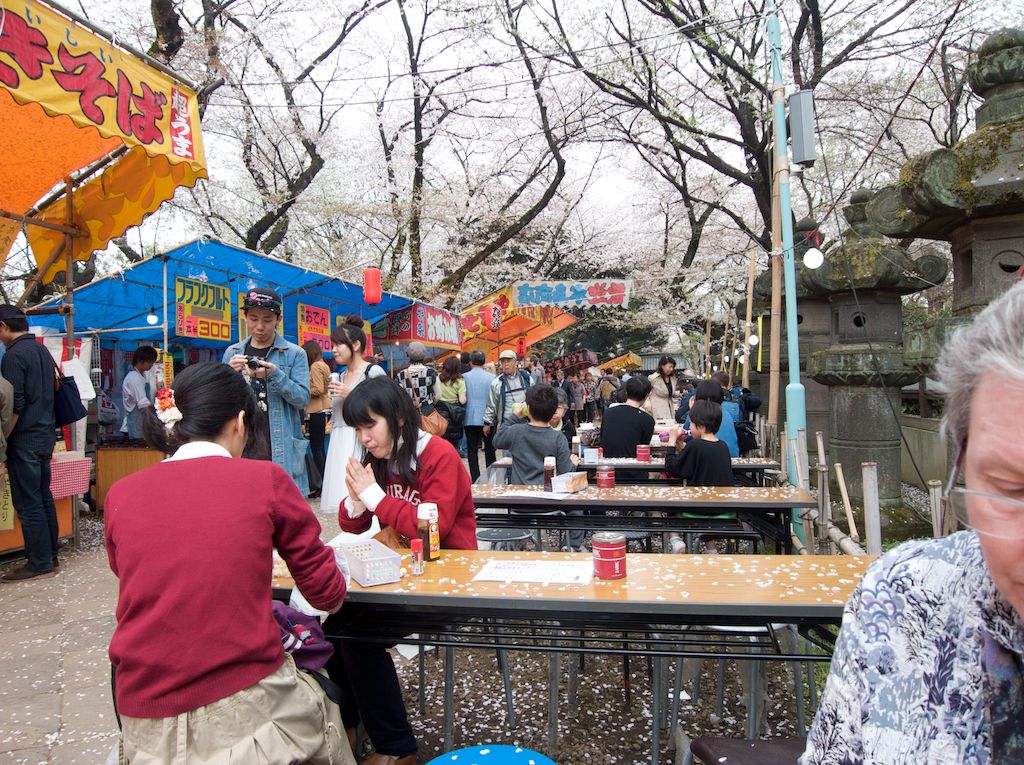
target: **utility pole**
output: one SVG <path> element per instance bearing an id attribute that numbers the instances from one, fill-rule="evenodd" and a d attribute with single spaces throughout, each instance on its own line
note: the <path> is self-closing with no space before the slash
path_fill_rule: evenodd
<path id="1" fill-rule="evenodd" d="M 789 371 L 789 382 L 786 388 L 786 428 L 790 437 L 794 437 L 802 430 L 806 431 L 806 412 L 805 391 L 800 379 L 795 267 L 791 200 L 785 107 L 785 90 L 782 75 L 781 52 L 781 34 L 775 1 L 769 0 L 768 6 L 767 31 L 771 52 L 775 159 L 773 176 L 778 189 L 777 229 L 773 228 L 773 288 L 775 282 L 777 249 L 775 244 L 776 230 L 780 230 L 785 289 L 785 302 Z M 790 475 L 796 477 L 795 484 L 800 483 L 793 454 L 788 456 Z M 778 325 L 773 311 L 772 340 L 774 345 L 778 332 Z M 772 374 L 778 376 L 777 355 L 773 353 Z M 773 309 L 777 299 L 773 291 Z"/>
<path id="2" fill-rule="evenodd" d="M 752 314 L 753 292 L 756 270 L 756 249 L 751 248 L 748 272 L 743 348 L 745 359 L 742 369 L 742 387 L 749 388 L 750 382 L 750 371 L 752 364 L 750 340 L 752 327 Z"/>
<path id="3" fill-rule="evenodd" d="M 785 386 L 785 422 L 786 432 L 794 434 L 807 429 L 807 407 L 803 385 L 800 381 L 800 345 L 797 322 L 797 267 L 793 246 L 793 203 L 790 193 L 790 158 L 788 154 L 785 127 L 785 87 L 782 81 L 782 39 L 774 0 L 768 0 L 768 42 L 771 47 L 772 91 L 772 106 L 775 130 L 775 162 L 773 175 L 778 186 L 778 228 L 781 232 L 782 266 L 785 288 L 785 337 L 790 365 L 790 384 Z M 772 315 L 772 339 L 778 335 L 778 324 Z M 772 273 L 774 282 L 776 257 L 775 250 L 772 254 Z M 776 375 L 778 367 L 773 358 L 772 373 Z M 773 347 L 773 356 L 779 352 Z"/>

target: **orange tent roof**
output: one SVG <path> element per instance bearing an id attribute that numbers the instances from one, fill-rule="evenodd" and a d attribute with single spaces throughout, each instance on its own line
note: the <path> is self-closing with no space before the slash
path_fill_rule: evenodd
<path id="1" fill-rule="evenodd" d="M 32 0 L 0 0 L 0 211 L 58 225 L 68 224 L 63 196 L 36 210 L 35 206 L 70 175 L 77 174 L 83 185 L 73 190 L 72 224 L 84 233 L 71 241 L 75 260 L 85 260 L 172 197 L 179 184 L 191 186 L 207 174 L 195 91 L 180 79 L 109 42 L 101 34 L 48 5 Z M 24 229 L 45 282 L 65 267 L 65 258 L 53 259 L 65 237 L 61 231 L 30 225 Z M 23 223 L 0 217 L 0 265 L 4 260 Z"/>
<path id="2" fill-rule="evenodd" d="M 514 307 L 512 299 L 513 287 L 510 285 L 470 305 L 461 312 L 463 335 L 462 350 L 483 350 L 487 355 L 488 360 L 495 360 L 502 349 L 515 349 L 520 337 L 528 347 L 576 323 L 575 317 L 559 309 L 550 307 Z"/>

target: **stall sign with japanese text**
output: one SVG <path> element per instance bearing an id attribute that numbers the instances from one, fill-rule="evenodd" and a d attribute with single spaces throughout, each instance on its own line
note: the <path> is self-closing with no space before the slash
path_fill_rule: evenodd
<path id="1" fill-rule="evenodd" d="M 524 281 L 516 282 L 512 291 L 514 305 L 518 308 L 534 306 L 546 306 L 562 308 L 581 307 L 628 307 L 632 286 L 632 279 L 599 279 L 587 281 Z"/>
<path id="2" fill-rule="evenodd" d="M 2 490 L 0 490 L 0 531 L 10 531 L 14 529 L 15 508 L 14 508 L 10 485 L 10 478 L 9 474 L 5 473 L 2 478 Z"/>
<path id="3" fill-rule="evenodd" d="M 157 349 L 158 356 L 158 360 L 157 364 L 162 378 L 158 382 L 160 387 L 172 387 L 174 378 L 174 359 L 172 354 L 168 353 L 161 349 Z"/>
<path id="4" fill-rule="evenodd" d="M 490 296 L 486 299 L 470 306 L 461 313 L 463 343 L 485 333 L 499 331 L 504 320 L 511 318 L 510 313 L 512 309 L 512 287 L 507 287 Z"/>
<path id="5" fill-rule="evenodd" d="M 199 130 L 200 125 L 196 95 L 166 75 L 68 19 L 47 6 L 30 0 L 0 0 L 0 83 L 21 103 L 39 103 L 51 113 L 66 114 L 78 127 L 96 127 L 104 137 L 116 137 L 131 146 L 142 145 L 150 154 L 163 154 L 173 161 L 205 164 Z"/>
<path id="6" fill-rule="evenodd" d="M 175 284 L 176 294 L 176 334 L 181 337 L 212 340 L 230 343 L 232 339 L 230 290 L 226 287 L 205 282 L 176 276 Z"/>
<path id="7" fill-rule="evenodd" d="M 543 363 L 546 372 L 553 373 L 558 370 L 573 371 L 577 371 L 597 364 L 598 360 L 597 354 L 589 350 L 581 350 Z"/>
<path id="8" fill-rule="evenodd" d="M 331 352 L 332 348 L 330 337 L 331 326 L 329 309 L 298 303 L 297 307 L 298 329 L 297 336 L 299 346 L 310 340 L 316 342 L 324 352 Z"/>
<path id="9" fill-rule="evenodd" d="M 420 303 L 405 308 L 388 315 L 386 341 L 419 341 L 432 346 L 453 350 L 460 350 L 463 335 L 460 317 L 444 310 Z"/>

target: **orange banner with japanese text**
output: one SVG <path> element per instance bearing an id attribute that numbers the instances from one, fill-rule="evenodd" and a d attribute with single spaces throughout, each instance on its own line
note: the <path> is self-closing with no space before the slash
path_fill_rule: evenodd
<path id="1" fill-rule="evenodd" d="M 149 155 L 162 154 L 172 163 L 188 162 L 196 172 L 206 169 L 196 93 L 168 75 L 67 18 L 46 5 L 32 0 L 0 0 L 3 11 L 0 35 L 0 83 L 20 104 L 37 103 L 51 116 L 65 115 L 79 127 L 95 127 L 103 137 L 119 139 L 128 146 L 143 146 Z"/>

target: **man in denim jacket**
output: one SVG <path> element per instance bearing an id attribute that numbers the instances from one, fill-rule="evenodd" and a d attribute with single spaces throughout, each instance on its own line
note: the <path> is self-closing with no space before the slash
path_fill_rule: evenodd
<path id="1" fill-rule="evenodd" d="M 245 294 L 242 307 L 250 336 L 230 346 L 224 353 L 223 361 L 240 373 L 247 375 L 261 409 L 267 413 L 272 460 L 290 474 L 304 496 L 309 493 L 304 461 L 307 445 L 301 429 L 304 411 L 310 399 L 309 370 L 305 352 L 299 346 L 287 341 L 275 332 L 282 310 L 282 300 L 275 291 L 267 288 L 252 288 Z"/>

